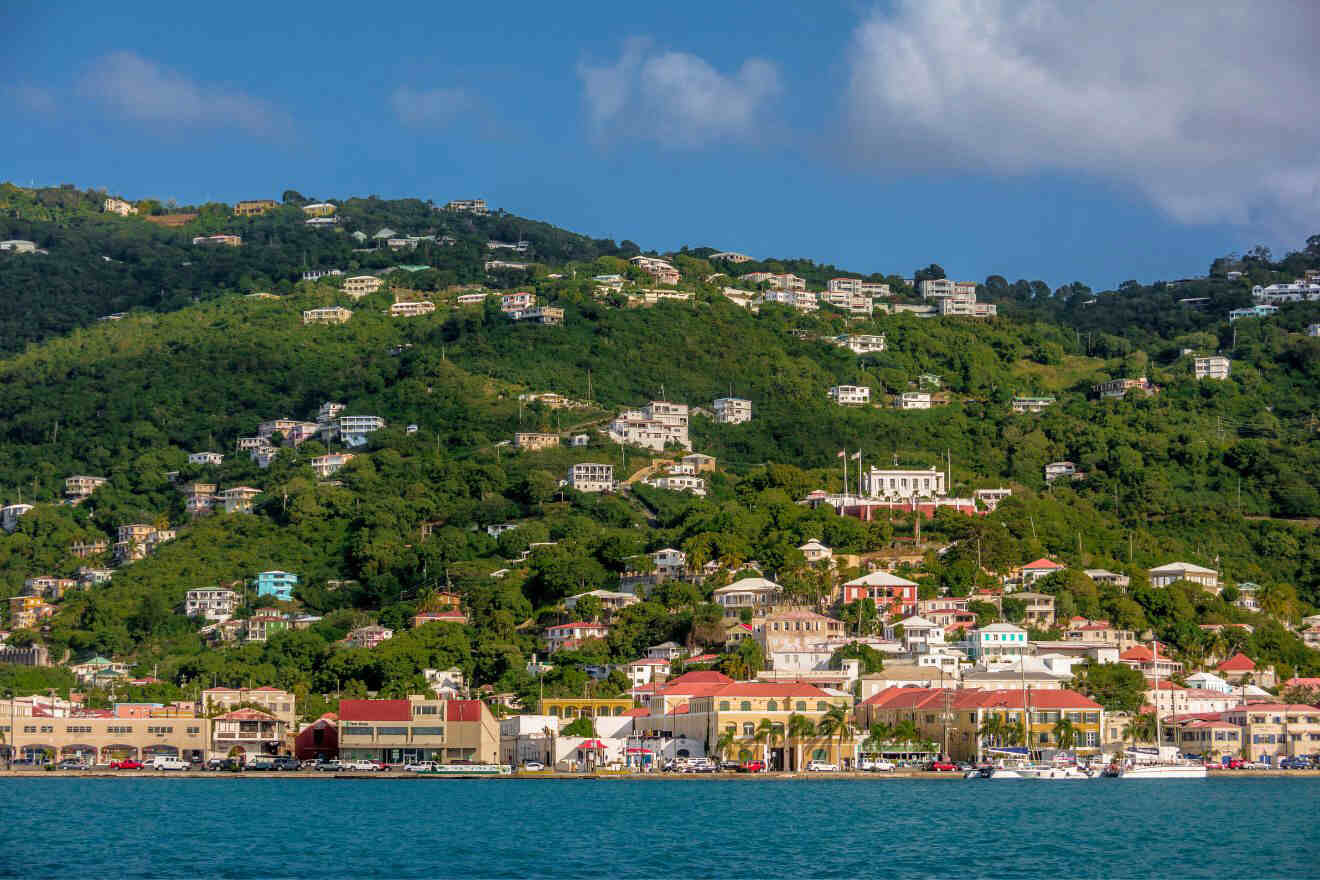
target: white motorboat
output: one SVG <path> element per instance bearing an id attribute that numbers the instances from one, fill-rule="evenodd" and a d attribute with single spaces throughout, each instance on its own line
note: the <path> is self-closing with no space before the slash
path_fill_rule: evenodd
<path id="1" fill-rule="evenodd" d="M 1041 765 L 1030 768 L 1031 778 L 1045 780 L 1088 780 L 1097 778 L 1097 774 L 1092 773 L 1077 766 L 1069 764 L 1070 765 Z"/>
<path id="2" fill-rule="evenodd" d="M 1191 763 L 1166 763 L 1162 764 L 1137 764 L 1119 769 L 1117 775 L 1118 779 L 1205 779 L 1208 775 L 1207 771 L 1203 764 Z"/>

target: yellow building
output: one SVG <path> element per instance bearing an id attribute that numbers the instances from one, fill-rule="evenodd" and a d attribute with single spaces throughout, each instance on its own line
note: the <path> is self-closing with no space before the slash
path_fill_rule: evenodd
<path id="1" fill-rule="evenodd" d="M 1075 736 L 1071 748 L 1081 754 L 1097 754 L 1105 740 L 1104 711 L 1099 704 L 1076 692 L 1056 689 L 1027 691 L 1030 710 L 1030 738 L 1025 744 L 1006 733 L 992 735 L 986 731 L 992 717 L 1010 727 L 1023 725 L 1023 692 L 1019 690 L 996 690 L 992 691 L 893 687 L 874 695 L 857 706 L 857 723 L 864 728 L 879 724 L 894 726 L 910 721 L 922 740 L 933 742 L 937 751 L 959 760 L 981 760 L 985 748 L 997 745 L 1027 745 L 1034 750 L 1058 747 L 1059 721 L 1067 719 Z"/>
<path id="2" fill-rule="evenodd" d="M 276 201 L 267 199 L 259 200 L 247 200 L 238 202 L 234 207 L 233 212 L 235 216 L 258 216 L 263 214 L 280 206 Z"/>
<path id="3" fill-rule="evenodd" d="M 559 698 L 544 698 L 540 701 L 539 714 L 568 719 L 580 717 L 600 717 L 621 716 L 633 707 L 633 701 L 629 698 L 557 697 Z"/>
<path id="4" fill-rule="evenodd" d="M 302 211 L 309 217 L 329 217 L 334 215 L 337 209 L 335 205 L 330 203 L 314 203 L 302 207 Z"/>
<path id="5" fill-rule="evenodd" d="M 733 682 L 689 689 L 693 692 L 687 703 L 674 706 L 666 714 L 637 718 L 634 723 L 635 730 L 656 736 L 685 737 L 704 742 L 708 754 L 717 758 L 768 759 L 771 769 L 797 771 L 813 760 L 836 764 L 843 770 L 854 765 L 856 738 L 846 724 L 852 710 L 852 697 L 834 696 L 813 685 L 804 683 Z M 828 737 L 817 729 L 822 720 L 838 707 L 845 722 L 844 736 L 833 730 Z M 803 716 L 810 729 L 794 732 L 793 715 Z M 770 722 L 771 735 L 762 734 L 763 722 Z"/>
<path id="6" fill-rule="evenodd" d="M 10 611 L 10 625 L 15 628 L 33 629 L 40 620 L 54 615 L 55 607 L 45 602 L 41 596 L 17 596 L 9 599 Z"/>

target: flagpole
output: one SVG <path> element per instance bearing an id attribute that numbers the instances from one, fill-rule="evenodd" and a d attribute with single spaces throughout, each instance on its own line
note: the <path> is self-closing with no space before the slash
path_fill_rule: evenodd
<path id="1" fill-rule="evenodd" d="M 839 453 L 843 460 L 843 492 L 842 505 L 846 505 L 846 497 L 848 490 L 847 463 L 847 458 L 846 449 Z"/>

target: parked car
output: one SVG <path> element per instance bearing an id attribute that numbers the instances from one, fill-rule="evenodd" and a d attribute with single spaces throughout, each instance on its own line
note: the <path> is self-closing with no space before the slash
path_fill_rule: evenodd
<path id="1" fill-rule="evenodd" d="M 60 761 L 57 765 L 57 770 L 66 770 L 73 771 L 90 769 L 90 765 L 81 759 L 77 758 L 67 758 Z"/>
<path id="2" fill-rule="evenodd" d="M 337 758 L 325 761 L 318 761 L 314 766 L 317 771 L 333 772 L 345 769 L 343 764 Z"/>
<path id="3" fill-rule="evenodd" d="M 377 761 L 366 759 L 360 759 L 345 762 L 341 762 L 340 769 L 354 771 L 365 771 L 374 772 L 384 770 L 384 765 Z"/>
<path id="4" fill-rule="evenodd" d="M 436 763 L 432 761 L 418 761 L 405 764 L 403 769 L 408 772 L 426 772 L 434 770 Z"/>
<path id="5" fill-rule="evenodd" d="M 839 768 L 837 764 L 824 761 L 813 760 L 808 762 L 805 768 L 807 772 L 838 772 Z"/>
<path id="6" fill-rule="evenodd" d="M 719 761 L 718 768 L 721 772 L 737 772 L 741 766 L 738 761 L 727 760 Z"/>
<path id="7" fill-rule="evenodd" d="M 738 767 L 738 772 L 749 773 L 757 773 L 766 771 L 766 765 L 764 761 L 758 759 L 745 761 Z"/>
<path id="8" fill-rule="evenodd" d="M 109 765 L 111 769 L 122 770 L 142 770 L 144 765 L 139 761 L 135 759 L 122 759 L 113 762 Z"/>
<path id="9" fill-rule="evenodd" d="M 189 763 L 184 759 L 174 756 L 155 756 L 150 764 L 150 770 L 167 771 L 172 770 L 179 771 L 189 769 Z"/>
<path id="10" fill-rule="evenodd" d="M 285 755 L 277 756 L 273 759 L 273 769 L 279 771 L 296 771 L 300 769 L 302 765 L 297 759 L 292 756 Z"/>
<path id="11" fill-rule="evenodd" d="M 1252 770 L 1265 770 L 1270 769 L 1270 765 L 1266 763 L 1258 761 L 1252 761 L 1244 763 L 1241 769 Z"/>
<path id="12" fill-rule="evenodd" d="M 958 768 L 954 763 L 946 760 L 936 760 L 930 762 L 926 767 L 927 770 L 933 772 L 956 772 Z"/>
<path id="13" fill-rule="evenodd" d="M 881 759 L 864 759 L 860 764 L 860 769 L 864 771 L 881 772 L 892 772 L 897 768 L 893 762 Z"/>
<path id="14" fill-rule="evenodd" d="M 543 763 L 536 761 L 528 761 L 523 763 L 521 770 L 528 772 L 540 772 L 545 770 L 546 768 Z"/>

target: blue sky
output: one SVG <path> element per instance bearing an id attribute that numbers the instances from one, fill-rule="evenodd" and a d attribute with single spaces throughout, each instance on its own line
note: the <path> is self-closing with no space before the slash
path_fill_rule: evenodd
<path id="1" fill-rule="evenodd" d="M 1320 28 L 1311 3 L 1225 4 L 1187 14 L 1124 0 L 1090 10 L 1085 5 L 957 0 L 893 0 L 889 3 L 557 4 L 439 4 L 231 3 L 221 7 L 140 1 L 129 16 L 105 3 L 6 3 L 7 55 L 0 63 L 0 109 L 17 125 L 0 143 L 0 179 L 105 187 L 120 195 L 198 201 L 276 196 L 289 187 L 315 197 L 485 197 L 492 205 L 589 234 L 631 239 L 648 248 L 708 245 L 764 256 L 805 256 L 857 270 L 905 274 L 934 260 L 959 279 L 991 274 L 1110 287 L 1129 277 L 1147 281 L 1202 273 L 1213 256 L 1265 243 L 1281 253 L 1320 229 L 1320 149 L 1310 88 L 1320 77 L 1320 62 L 1307 42 Z"/>

